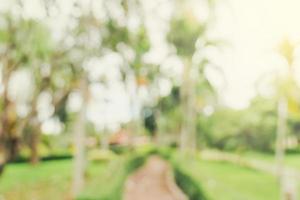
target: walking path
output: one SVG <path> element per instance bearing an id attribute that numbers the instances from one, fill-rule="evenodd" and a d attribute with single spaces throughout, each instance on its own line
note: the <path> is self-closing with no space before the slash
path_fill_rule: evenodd
<path id="1" fill-rule="evenodd" d="M 163 160 L 157 156 L 151 156 L 147 161 L 145 165 L 139 169 L 132 175 L 128 179 L 125 184 L 125 187 L 123 199 L 126 200 L 186 200 L 188 199 L 184 194 L 178 187 L 175 182 L 172 172 L 172 170 L 167 162 Z"/>

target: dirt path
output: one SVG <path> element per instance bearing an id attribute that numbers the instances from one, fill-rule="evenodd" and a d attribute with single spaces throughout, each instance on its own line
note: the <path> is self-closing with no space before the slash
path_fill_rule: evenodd
<path id="1" fill-rule="evenodd" d="M 172 173 L 172 171 L 168 163 L 160 158 L 156 156 L 151 156 L 148 160 L 144 166 L 139 169 L 132 175 L 128 179 L 125 184 L 125 187 L 123 199 L 126 200 L 188 200 L 184 194 L 178 187 L 175 183 Z"/>

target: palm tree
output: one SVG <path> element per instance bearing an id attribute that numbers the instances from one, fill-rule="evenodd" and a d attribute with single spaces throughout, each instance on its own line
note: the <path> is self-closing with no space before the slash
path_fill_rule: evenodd
<path id="1" fill-rule="evenodd" d="M 179 16 L 175 16 L 171 24 L 171 30 L 169 36 L 169 42 L 176 47 L 178 56 L 184 61 L 184 71 L 182 79 L 182 83 L 180 91 L 181 95 L 181 100 L 182 114 L 184 117 L 182 120 L 182 126 L 180 144 L 181 149 L 184 150 L 188 149 L 192 150 L 196 150 L 196 118 L 200 108 L 196 105 L 200 98 L 203 100 L 207 98 L 207 94 L 213 94 L 210 96 L 215 96 L 215 91 L 210 82 L 205 75 L 205 68 L 212 66 L 210 60 L 204 57 L 196 61 L 192 58 L 204 52 L 206 47 L 216 45 L 219 43 L 207 39 L 207 32 L 210 28 L 209 26 L 212 22 L 213 16 L 212 16 L 204 22 L 200 23 L 193 17 L 189 10 L 183 10 L 183 11 Z M 180 7 L 184 7 L 185 1 L 179 1 Z M 210 5 L 210 9 L 213 10 L 213 5 L 211 1 L 208 1 L 208 5 Z M 206 91 L 211 91 L 208 93 L 202 92 L 204 87 Z"/>
<path id="2" fill-rule="evenodd" d="M 278 109 L 277 113 L 278 117 L 277 126 L 276 154 L 276 158 L 278 170 L 278 175 L 281 188 L 281 199 L 283 200 L 288 199 L 295 198 L 295 191 L 286 191 L 285 187 L 286 181 L 286 171 L 284 165 L 286 134 L 287 130 L 286 126 L 288 114 L 299 111 L 300 110 L 296 107 L 296 110 L 291 108 L 295 108 L 295 107 L 288 106 L 294 103 L 299 104 L 298 100 L 299 94 L 299 89 L 294 78 L 294 59 L 295 47 L 289 40 L 285 40 L 280 44 L 279 51 L 280 55 L 285 59 L 287 64 L 288 70 L 286 76 L 277 76 L 276 85 L 277 91 Z"/>

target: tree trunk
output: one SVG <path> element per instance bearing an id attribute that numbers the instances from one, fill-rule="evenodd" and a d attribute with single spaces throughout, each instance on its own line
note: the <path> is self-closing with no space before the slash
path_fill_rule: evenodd
<path id="1" fill-rule="evenodd" d="M 185 70 L 183 76 L 183 81 L 181 89 L 181 95 L 182 117 L 183 115 L 181 131 L 180 143 L 180 147 L 181 151 L 192 150 L 190 151 L 195 151 L 196 147 L 196 126 L 195 122 L 196 118 L 195 91 L 195 83 L 194 78 L 192 74 L 192 68 L 190 65 L 186 65 Z"/>
<path id="2" fill-rule="evenodd" d="M 3 172 L 6 164 L 6 155 L 5 150 L 4 143 L 2 139 L 0 139 L 0 176 Z"/>
<path id="3" fill-rule="evenodd" d="M 10 75 L 11 74 L 7 72 L 5 73 L 4 71 L 3 81 L 2 85 L 4 89 L 3 94 L 3 106 L 2 104 L 3 110 L 1 114 L 0 136 L 0 175 L 3 171 L 5 166 L 8 159 L 8 155 L 7 146 L 6 141 L 7 143 L 9 124 L 8 115 L 8 111 L 10 102 L 8 98 L 8 84 Z"/>
<path id="4" fill-rule="evenodd" d="M 282 97 L 279 100 L 278 104 L 277 129 L 276 148 L 276 156 L 275 154 L 277 165 L 277 170 L 280 187 L 281 190 L 280 195 L 280 200 L 287 200 L 286 195 L 286 191 L 284 190 L 285 186 L 285 171 L 284 166 L 285 146 L 285 141 L 286 127 L 287 107 L 286 99 Z"/>
<path id="5" fill-rule="evenodd" d="M 0 175 L 1 175 L 3 171 L 7 161 L 7 155 L 6 140 L 6 120 L 4 116 L 5 115 L 4 110 L 1 121 L 0 140 Z"/>
<path id="6" fill-rule="evenodd" d="M 109 143 L 108 139 L 109 140 L 108 136 L 108 132 L 106 128 L 105 127 L 102 133 L 101 140 L 101 150 L 108 150 L 109 148 Z"/>
<path id="7" fill-rule="evenodd" d="M 39 129 L 33 130 L 34 132 L 31 133 L 30 144 L 31 153 L 30 158 L 30 162 L 32 165 L 36 165 L 39 161 L 39 156 L 38 147 L 40 140 L 40 136 Z"/>
<path id="8" fill-rule="evenodd" d="M 127 82 L 128 91 L 130 98 L 130 113 L 131 117 L 130 128 L 131 134 L 133 135 L 137 134 L 140 130 L 140 123 L 141 123 L 139 119 L 140 115 L 137 105 L 139 104 L 138 91 L 139 86 L 138 84 L 137 75 L 132 72 L 130 73 L 129 71 L 128 78 L 128 84 Z"/>
<path id="9" fill-rule="evenodd" d="M 73 179 L 72 194 L 74 198 L 82 191 L 84 184 L 84 179 L 86 166 L 86 162 L 85 141 L 85 134 L 86 112 L 86 108 L 88 96 L 88 85 L 87 80 L 83 79 L 81 82 L 81 84 L 80 88 L 83 99 L 83 103 L 80 111 L 78 117 L 77 121 L 75 125 L 74 146 L 75 150 L 74 161 L 74 170 Z"/>
<path id="10" fill-rule="evenodd" d="M 17 159 L 19 151 L 19 142 L 20 142 L 18 137 L 12 137 L 7 141 L 8 149 L 8 160 L 11 161 L 15 161 Z"/>
<path id="11" fill-rule="evenodd" d="M 27 126 L 29 126 L 31 131 L 30 140 L 30 148 L 31 152 L 30 159 L 30 163 L 34 165 L 38 163 L 39 161 L 39 157 L 38 146 L 40 142 L 41 126 L 41 124 L 38 119 L 37 115 L 38 113 L 37 108 L 37 104 L 38 94 L 40 93 L 37 93 L 34 98 L 32 102 L 32 110 L 28 117 Z M 23 126 L 23 124 L 19 125 L 24 128 L 25 128 L 26 123 L 26 119 Z"/>

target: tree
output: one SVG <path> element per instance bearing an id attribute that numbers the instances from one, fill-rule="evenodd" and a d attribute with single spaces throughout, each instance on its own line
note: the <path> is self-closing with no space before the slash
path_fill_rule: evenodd
<path id="1" fill-rule="evenodd" d="M 182 84 L 180 88 L 182 115 L 186 116 L 182 120 L 182 126 L 180 144 L 181 149 L 184 150 L 188 149 L 195 150 L 196 148 L 196 117 L 199 110 L 198 103 L 200 98 L 205 99 L 204 93 L 198 96 L 199 92 L 202 92 L 202 86 L 213 93 L 215 92 L 209 81 L 205 75 L 205 68 L 210 66 L 210 60 L 204 57 L 199 57 L 202 51 L 204 51 L 207 46 L 211 46 L 217 44 L 213 41 L 207 39 L 207 32 L 210 28 L 209 25 L 211 22 L 212 16 L 204 22 L 198 23 L 195 17 L 193 17 L 188 9 L 183 9 L 179 16 L 175 16 L 171 24 L 171 30 L 168 38 L 171 44 L 173 44 L 177 50 L 177 54 L 184 60 L 184 70 L 182 80 Z M 212 2 L 208 1 L 207 2 L 211 10 L 213 10 L 213 6 Z M 185 8 L 184 2 L 179 2 L 180 6 Z M 198 59 L 194 58 L 198 57 Z"/>
<path id="2" fill-rule="evenodd" d="M 75 198 L 81 192 L 83 187 L 84 187 L 85 173 L 87 163 L 86 158 L 85 152 L 86 130 L 86 109 L 88 97 L 88 84 L 86 79 L 84 75 L 83 77 L 80 86 L 80 92 L 83 98 L 83 100 L 81 108 L 79 112 L 78 119 L 76 120 L 74 140 L 75 151 L 74 168 L 72 193 Z"/>
<path id="3" fill-rule="evenodd" d="M 36 98 L 32 97 L 31 113 L 23 119 L 19 117 L 16 111 L 17 101 L 9 98 L 9 86 L 13 73 L 23 69 L 29 69 L 29 71 L 33 72 L 35 78 L 40 77 L 34 69 L 39 67 L 48 57 L 48 55 L 51 50 L 51 41 L 49 40 L 48 33 L 44 26 L 33 20 L 19 18 L 9 13 L 7 14 L 2 14 L 4 17 L 6 25 L 1 30 L 1 42 L 5 49 L 1 57 L 2 62 L 6 64 L 3 67 L 3 97 L 1 123 L 1 149 L 6 158 L 3 160 L 12 160 L 16 158 L 17 152 L 18 142 L 25 125 L 24 121 L 29 121 L 27 119 L 32 117 L 36 111 Z M 37 85 L 44 87 L 44 80 L 41 80 Z M 33 96 L 38 95 L 40 91 L 38 89 Z M 18 121 L 22 121 L 22 123 L 18 123 Z"/>
<path id="4" fill-rule="evenodd" d="M 284 189 L 286 184 L 285 180 L 286 176 L 284 166 L 285 149 L 286 143 L 285 145 L 287 130 L 287 119 L 289 112 L 299 112 L 299 106 L 294 107 L 289 105 L 299 104 L 298 100 L 299 98 L 299 89 L 294 78 L 294 62 L 295 46 L 288 40 L 284 40 L 279 47 L 279 51 L 280 55 L 284 58 L 287 64 L 287 72 L 286 76 L 277 76 L 276 83 L 277 94 L 278 108 L 277 136 L 276 151 L 276 159 L 277 163 L 279 180 L 281 188 L 281 199 L 289 199 L 290 196 L 294 196 L 293 191 L 287 191 Z"/>

